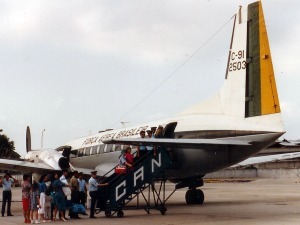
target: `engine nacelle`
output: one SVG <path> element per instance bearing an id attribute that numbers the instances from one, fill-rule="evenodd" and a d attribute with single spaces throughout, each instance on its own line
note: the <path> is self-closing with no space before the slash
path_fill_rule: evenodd
<path id="1" fill-rule="evenodd" d="M 26 154 L 25 159 L 36 162 L 43 162 L 47 165 L 53 168 L 54 170 L 69 169 L 69 161 L 60 153 L 55 150 L 51 149 L 46 149 L 48 150 L 43 150 L 31 151 Z"/>

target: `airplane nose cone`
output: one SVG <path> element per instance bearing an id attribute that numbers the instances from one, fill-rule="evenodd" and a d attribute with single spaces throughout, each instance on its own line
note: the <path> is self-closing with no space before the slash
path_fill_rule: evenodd
<path id="1" fill-rule="evenodd" d="M 70 165 L 69 167 L 69 162 L 65 157 L 61 157 L 58 162 L 59 167 L 63 170 L 64 169 L 69 169 Z"/>

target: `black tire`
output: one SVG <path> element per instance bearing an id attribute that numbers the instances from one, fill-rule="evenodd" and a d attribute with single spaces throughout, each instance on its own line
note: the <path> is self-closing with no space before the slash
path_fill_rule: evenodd
<path id="1" fill-rule="evenodd" d="M 188 204 L 194 204 L 194 198 L 195 200 L 194 195 L 194 190 L 190 189 L 186 192 L 185 198 L 186 200 L 187 205 Z"/>
<path id="2" fill-rule="evenodd" d="M 167 210 L 164 208 L 160 210 L 161 215 L 165 215 Z"/>
<path id="3" fill-rule="evenodd" d="M 121 210 L 120 209 L 117 213 L 117 215 L 120 219 L 121 218 L 124 216 L 124 212 Z"/>
<path id="4" fill-rule="evenodd" d="M 111 211 L 107 210 L 105 212 L 105 216 L 107 217 L 111 217 Z"/>
<path id="5" fill-rule="evenodd" d="M 187 191 L 185 197 L 187 205 L 188 204 L 203 204 L 204 200 L 204 194 L 202 190 L 198 189 L 191 189 Z"/>
<path id="6" fill-rule="evenodd" d="M 195 204 L 203 204 L 204 200 L 204 194 L 202 190 L 198 189 L 196 190 L 195 191 Z"/>

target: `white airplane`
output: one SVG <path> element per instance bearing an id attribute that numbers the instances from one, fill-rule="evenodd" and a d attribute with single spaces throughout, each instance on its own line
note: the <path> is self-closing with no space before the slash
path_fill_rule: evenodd
<path id="1" fill-rule="evenodd" d="M 271 144 L 285 133 L 282 120 L 271 56 L 261 2 L 257 1 L 244 8 L 240 7 L 235 16 L 224 84 L 215 96 L 178 114 L 171 118 L 147 123 L 117 130 L 111 130 L 80 138 L 69 142 L 55 150 L 48 150 L 30 151 L 30 144 L 27 145 L 28 153 L 23 161 L 0 159 L 0 168 L 41 173 L 45 171 L 67 168 L 87 172 L 97 170 L 99 175 L 104 175 L 117 164 L 120 151 L 126 145 L 161 145 L 166 146 L 175 168 L 166 170 L 166 177 L 171 181 L 177 183 L 176 188 L 186 187 L 190 188 L 186 194 L 187 203 L 203 203 L 204 197 L 203 192 L 196 188 L 203 185 L 203 178 L 205 174 L 220 170 L 237 164 L 254 155 Z M 164 139 L 142 139 L 139 134 L 141 130 L 146 130 L 160 125 L 164 127 Z"/>
<path id="2" fill-rule="evenodd" d="M 287 147 L 299 147 L 300 145 L 300 141 L 296 141 L 283 139 L 283 141 L 279 142 L 279 145 Z"/>

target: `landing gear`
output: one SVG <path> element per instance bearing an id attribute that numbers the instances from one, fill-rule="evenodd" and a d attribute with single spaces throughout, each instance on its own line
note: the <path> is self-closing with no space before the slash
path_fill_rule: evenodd
<path id="1" fill-rule="evenodd" d="M 187 205 L 188 204 L 203 204 L 204 200 L 204 194 L 202 190 L 198 189 L 189 189 L 186 193 L 185 197 Z"/>
<path id="2" fill-rule="evenodd" d="M 165 215 L 165 214 L 167 210 L 164 206 L 160 209 L 160 211 L 161 215 Z"/>

